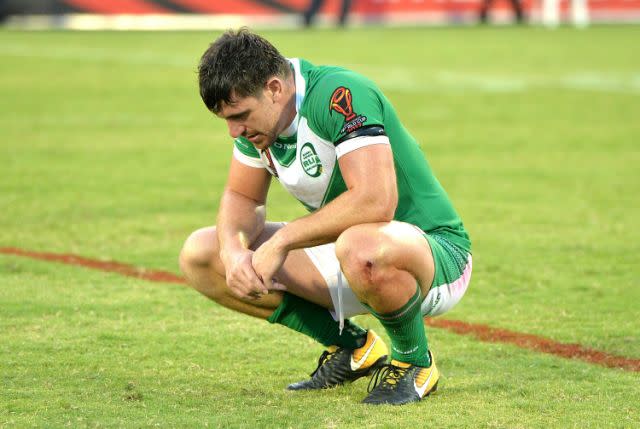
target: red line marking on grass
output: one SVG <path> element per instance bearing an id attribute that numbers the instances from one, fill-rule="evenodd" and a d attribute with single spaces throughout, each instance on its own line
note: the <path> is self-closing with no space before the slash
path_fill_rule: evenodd
<path id="1" fill-rule="evenodd" d="M 569 359 L 575 359 L 611 368 L 617 368 L 640 373 L 640 359 L 634 359 L 610 354 L 585 347 L 579 344 L 570 344 L 560 343 L 545 337 L 511 331 L 480 324 L 474 324 L 458 320 L 442 319 L 425 319 L 425 325 L 448 330 L 458 334 L 472 336 L 484 342 L 504 343 L 516 345 L 521 348 L 549 354 Z"/>
<path id="2" fill-rule="evenodd" d="M 640 372 L 640 359 L 636 359 L 618 356 L 585 347 L 579 344 L 570 344 L 560 343 L 545 337 L 511 331 L 480 324 L 475 324 L 458 320 L 429 318 L 424 321 L 427 326 L 449 330 L 457 334 L 471 336 L 481 341 L 487 342 L 511 344 L 521 348 L 549 354 L 568 359 L 574 359 L 611 368 L 617 368 L 629 371 Z M 71 254 L 62 254 L 28 251 L 16 248 L 0 248 L 0 253 L 84 267 L 142 279 L 155 282 L 187 284 L 184 278 L 170 272 L 157 270 L 150 270 L 112 261 L 102 261 L 83 257 Z"/>
<path id="3" fill-rule="evenodd" d="M 27 257 L 46 261 L 57 262 L 71 265 L 80 266 L 92 269 L 115 273 L 126 276 L 138 278 L 150 281 L 171 283 L 186 284 L 185 278 L 169 272 L 156 270 L 150 270 L 112 261 L 102 261 L 83 257 L 71 254 L 59 254 L 21 250 L 17 248 L 0 248 L 0 253 Z"/>

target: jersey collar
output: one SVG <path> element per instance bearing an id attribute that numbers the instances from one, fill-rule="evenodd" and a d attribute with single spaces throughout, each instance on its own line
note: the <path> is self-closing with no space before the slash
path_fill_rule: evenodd
<path id="1" fill-rule="evenodd" d="M 298 129 L 299 115 L 300 108 L 305 95 L 306 87 L 306 82 L 301 73 L 300 62 L 299 58 L 288 59 L 293 69 L 296 92 L 295 96 L 296 108 L 296 116 L 292 122 L 280 135 L 284 137 L 289 137 L 295 135 Z"/>

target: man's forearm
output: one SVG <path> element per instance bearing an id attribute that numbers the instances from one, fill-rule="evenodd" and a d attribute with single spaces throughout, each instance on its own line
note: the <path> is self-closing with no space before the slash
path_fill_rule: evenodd
<path id="1" fill-rule="evenodd" d="M 393 219 L 396 204 L 382 202 L 375 196 L 357 193 L 350 190 L 341 195 L 319 210 L 304 217 L 298 219 L 288 224 L 277 232 L 273 239 L 277 240 L 284 249 L 288 250 L 319 245 L 335 241 L 341 233 L 351 226 L 365 223 L 380 222 L 387 222 Z"/>
<path id="2" fill-rule="evenodd" d="M 288 251 L 293 249 L 313 246 L 336 241 L 345 230 L 356 225 L 379 222 L 388 222 L 393 219 L 398 203 L 398 193 L 393 156 L 390 145 L 375 144 L 345 153 L 339 160 L 339 165 L 347 190 L 315 212 L 292 222 L 282 228 L 269 240 L 270 252 L 275 254 L 279 251 Z M 372 174 L 370 166 L 376 166 L 375 174 Z"/>
<path id="3" fill-rule="evenodd" d="M 225 189 L 221 202 L 217 224 L 217 232 L 220 245 L 222 262 L 226 264 L 226 257 L 231 254 L 246 249 L 251 245 L 264 229 L 266 212 L 264 205 L 241 194 Z"/>

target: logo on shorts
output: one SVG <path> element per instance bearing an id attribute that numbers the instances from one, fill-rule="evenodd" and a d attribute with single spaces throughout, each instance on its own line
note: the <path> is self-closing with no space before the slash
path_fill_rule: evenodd
<path id="1" fill-rule="evenodd" d="M 335 89 L 331 97 L 329 109 L 331 114 L 335 111 L 344 116 L 345 122 L 340 132 L 342 134 L 351 132 L 363 126 L 367 119 L 367 117 L 356 113 L 353 109 L 351 89 L 341 86 Z"/>
<path id="2" fill-rule="evenodd" d="M 432 306 L 432 308 L 436 308 L 440 302 L 441 298 L 442 298 L 442 294 L 441 294 L 439 289 L 436 289 L 437 291 L 436 297 L 434 302 Z"/>
<path id="3" fill-rule="evenodd" d="M 314 178 L 320 176 L 323 170 L 323 167 L 320 159 L 313 145 L 309 141 L 302 146 L 300 153 L 300 161 L 305 172 L 305 173 Z"/>

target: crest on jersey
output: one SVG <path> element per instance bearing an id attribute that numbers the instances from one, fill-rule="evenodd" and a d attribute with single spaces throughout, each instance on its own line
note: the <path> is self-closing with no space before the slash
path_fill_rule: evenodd
<path id="1" fill-rule="evenodd" d="M 343 86 L 341 86 L 335 89 L 331 97 L 329 110 L 331 115 L 335 111 L 344 116 L 345 122 L 340 132 L 341 134 L 345 133 L 349 133 L 363 126 L 367 119 L 366 116 L 357 114 L 353 109 L 352 98 L 352 94 L 350 89 Z"/>
<path id="2" fill-rule="evenodd" d="M 305 173 L 314 178 L 320 176 L 323 170 L 322 163 L 313 145 L 309 141 L 302 146 L 300 153 L 300 161 L 305 172 Z"/>

